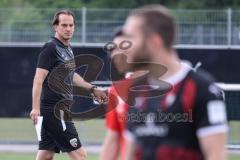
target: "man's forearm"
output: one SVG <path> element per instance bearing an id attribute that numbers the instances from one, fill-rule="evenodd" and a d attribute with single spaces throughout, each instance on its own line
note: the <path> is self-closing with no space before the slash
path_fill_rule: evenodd
<path id="1" fill-rule="evenodd" d="M 95 86 L 85 81 L 81 76 L 76 73 L 74 73 L 73 80 L 74 85 L 78 86 L 78 88 L 73 88 L 73 93 L 77 95 L 85 96 L 89 96 L 89 92 L 93 97 L 95 101 L 96 99 L 99 103 L 103 104 L 101 103 L 105 103 L 109 100 L 108 99 L 105 92 L 102 91 Z"/>
<path id="2" fill-rule="evenodd" d="M 40 107 L 40 100 L 42 89 L 42 84 L 43 83 L 39 82 L 39 80 L 35 78 L 33 83 L 32 96 L 32 109 L 38 109 L 39 111 Z"/>
<path id="3" fill-rule="evenodd" d="M 90 91 L 93 86 L 93 85 L 85 81 L 81 76 L 76 73 L 74 73 L 73 80 L 74 85 L 81 87 L 88 91 Z"/>
<path id="4" fill-rule="evenodd" d="M 226 160 L 227 158 L 226 152 L 223 153 L 225 154 L 220 153 L 220 155 L 215 154 L 209 155 L 207 158 L 206 156 L 206 160 Z"/>
<path id="5" fill-rule="evenodd" d="M 227 140 L 227 138 L 226 133 L 218 133 L 220 134 L 211 135 L 204 137 L 199 138 L 200 143 L 202 151 L 203 151 L 204 157 L 207 160 L 225 160 L 227 156 L 227 153 L 225 147 Z"/>

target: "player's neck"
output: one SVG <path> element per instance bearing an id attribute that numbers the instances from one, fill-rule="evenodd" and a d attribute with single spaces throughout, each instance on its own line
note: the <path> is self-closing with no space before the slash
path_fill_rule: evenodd
<path id="1" fill-rule="evenodd" d="M 163 53 L 159 54 L 159 55 L 156 59 L 158 63 L 166 67 L 167 68 L 167 72 L 159 79 L 167 79 L 167 78 L 172 76 L 174 75 L 181 70 L 182 66 L 181 68 L 181 62 L 177 55 L 177 53 L 173 50 L 174 51 L 170 51 L 167 53 Z"/>
<path id="2" fill-rule="evenodd" d="M 65 45 L 63 46 L 69 46 L 70 40 L 66 40 L 57 35 L 55 35 L 55 39 L 56 38 L 61 42 Z"/>

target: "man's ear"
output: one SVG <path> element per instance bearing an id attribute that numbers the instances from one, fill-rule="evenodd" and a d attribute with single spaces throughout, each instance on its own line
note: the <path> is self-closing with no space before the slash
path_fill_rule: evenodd
<path id="1" fill-rule="evenodd" d="M 161 48 L 165 46 L 164 45 L 162 38 L 158 35 L 154 34 L 153 33 L 150 39 L 151 39 L 151 43 L 155 46 L 152 47 L 156 47 L 157 46 Z"/>
<path id="2" fill-rule="evenodd" d="M 53 25 L 53 27 L 52 27 L 54 32 L 56 32 L 57 25 Z"/>
<path id="3" fill-rule="evenodd" d="M 161 37 L 155 34 L 151 34 L 148 39 L 148 41 L 150 48 L 154 50 L 164 47 L 164 45 L 163 41 Z"/>

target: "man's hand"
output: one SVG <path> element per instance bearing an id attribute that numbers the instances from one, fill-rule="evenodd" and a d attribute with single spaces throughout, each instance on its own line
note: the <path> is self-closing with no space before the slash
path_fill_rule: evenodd
<path id="1" fill-rule="evenodd" d="M 40 110 L 38 109 L 32 109 L 31 113 L 30 111 L 30 116 L 32 120 L 34 125 L 37 123 L 38 116 L 40 116 Z"/>
<path id="2" fill-rule="evenodd" d="M 107 95 L 105 91 L 103 91 L 97 87 L 94 87 L 92 91 L 92 94 L 90 94 L 94 97 L 92 98 L 97 101 L 101 104 L 105 103 L 109 100 L 108 99 Z"/>

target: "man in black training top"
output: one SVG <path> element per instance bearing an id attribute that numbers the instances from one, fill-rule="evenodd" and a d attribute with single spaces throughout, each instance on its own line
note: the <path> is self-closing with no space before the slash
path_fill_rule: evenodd
<path id="1" fill-rule="evenodd" d="M 93 95 L 99 100 L 106 100 L 106 95 L 94 86 L 87 82 L 78 74 L 74 73 L 75 65 L 73 53 L 69 43 L 73 35 L 75 22 L 73 12 L 66 10 L 61 10 L 55 14 L 52 24 L 56 35 L 44 45 L 41 49 L 39 57 L 35 76 L 34 78 L 32 94 L 32 109 L 30 116 L 34 123 L 36 125 L 39 115 L 43 116 L 41 135 L 41 139 L 39 142 L 39 148 L 36 159 L 39 160 L 52 160 L 55 153 L 63 152 L 67 152 L 71 160 L 82 160 L 86 158 L 86 153 L 82 146 L 75 128 L 73 122 L 63 120 L 64 114 L 61 119 L 60 117 L 55 115 L 54 109 L 58 104 L 65 105 L 64 100 L 73 100 L 73 84 L 81 87 Z M 63 68 L 58 69 L 58 73 L 52 74 L 60 66 Z M 67 102 L 65 107 L 68 107 Z"/>
<path id="2" fill-rule="evenodd" d="M 227 157 L 225 148 L 227 131 L 226 114 L 222 91 L 215 85 L 213 80 L 209 74 L 201 70 L 195 70 L 179 59 L 176 52 L 173 48 L 175 33 L 175 25 L 172 17 L 167 9 L 158 5 L 150 5 L 134 10 L 128 17 L 123 27 L 123 31 L 124 39 L 132 42 L 132 46 L 128 51 L 127 57 L 129 62 L 150 62 L 147 69 L 151 72 L 135 83 L 139 88 L 138 93 L 134 87 L 127 97 L 135 97 L 131 107 L 129 107 L 127 129 L 125 133 L 127 141 L 126 147 L 127 155 L 126 160 L 186 160 L 223 160 Z M 167 90 L 168 83 L 172 85 L 169 92 L 165 94 L 161 91 Z M 153 63 L 165 66 L 168 69 L 164 71 L 164 67 L 158 67 Z M 156 95 L 158 89 L 160 95 Z M 137 95 L 130 95 L 135 92 Z M 161 73 L 162 75 L 155 75 Z"/>

